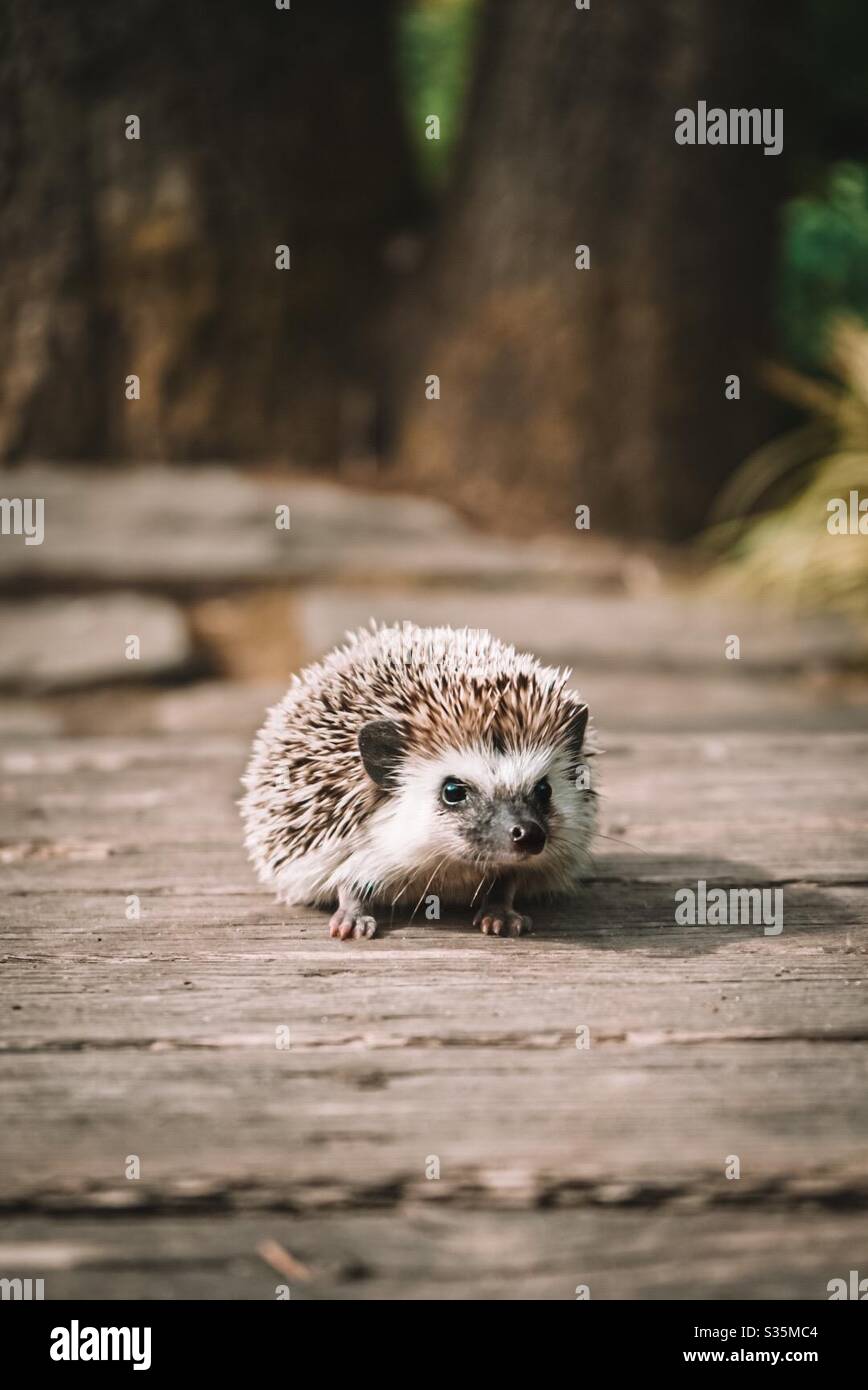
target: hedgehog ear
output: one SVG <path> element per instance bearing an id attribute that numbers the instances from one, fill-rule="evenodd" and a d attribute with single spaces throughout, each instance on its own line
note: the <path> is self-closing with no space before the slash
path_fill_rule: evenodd
<path id="1" fill-rule="evenodd" d="M 358 745 L 364 768 L 374 783 L 381 787 L 387 786 L 404 754 L 407 740 L 406 727 L 398 721 L 383 719 L 371 721 L 361 727 L 358 734 Z"/>
<path id="2" fill-rule="evenodd" d="M 588 705 L 583 705 L 576 708 L 570 717 L 567 727 L 567 741 L 571 754 L 577 759 L 581 755 L 589 714 Z"/>

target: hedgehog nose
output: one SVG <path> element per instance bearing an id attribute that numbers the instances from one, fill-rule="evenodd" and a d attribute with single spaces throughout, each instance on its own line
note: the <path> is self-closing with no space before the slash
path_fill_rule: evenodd
<path id="1" fill-rule="evenodd" d="M 511 840 L 516 851 L 528 854 L 539 854 L 544 848 L 546 841 L 546 834 L 542 826 L 534 821 L 527 821 L 513 826 L 510 833 Z"/>

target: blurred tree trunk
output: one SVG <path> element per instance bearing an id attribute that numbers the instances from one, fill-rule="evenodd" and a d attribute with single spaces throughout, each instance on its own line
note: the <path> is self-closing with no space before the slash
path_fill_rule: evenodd
<path id="1" fill-rule="evenodd" d="M 576 505 L 589 504 L 592 526 L 634 535 L 680 537 L 699 527 L 722 480 L 771 430 L 770 404 L 757 379 L 757 365 L 771 347 L 771 280 L 784 157 L 765 156 L 761 147 L 682 146 L 675 143 L 675 111 L 682 106 L 784 106 L 781 37 L 798 27 L 798 6 L 733 0 L 725 5 L 678 0 L 647 4 L 597 4 L 582 12 L 564 0 L 488 0 L 460 169 L 434 251 L 421 270 L 397 370 L 395 448 L 400 467 L 418 479 L 442 479 L 473 508 L 524 519 L 560 516 L 568 526 Z M 741 377 L 741 400 L 725 400 L 725 377 Z M 590 247 L 590 270 L 575 269 L 575 246 Z M 425 377 L 439 375 L 441 399 L 426 400 Z"/>
<path id="2" fill-rule="evenodd" d="M 4 208 L 0 245 L 4 282 L 0 307 L 0 448 L 5 456 L 157 458 L 290 458 L 303 462 L 331 461 L 370 448 L 379 384 L 379 319 L 388 290 L 385 250 L 390 236 L 417 216 L 415 188 L 391 66 L 394 0 L 319 0 L 285 9 L 220 0 L 7 0 L 0 39 L 0 131 Z M 125 378 L 140 377 L 140 400 L 126 399 Z M 291 269 L 276 269 L 276 247 L 289 246 Z M 124 136 L 129 114 L 141 119 L 140 140 Z"/>
<path id="3" fill-rule="evenodd" d="M 35 0 L 10 0 L 0 8 L 0 375 L 0 458 L 16 457 L 23 449 L 40 456 L 55 449 L 74 456 L 101 447 L 103 426 L 98 390 L 102 385 L 97 299 L 93 291 L 95 268 L 93 210 L 88 200 L 89 164 L 86 97 L 82 77 L 85 58 L 81 3 L 50 7 Z"/>

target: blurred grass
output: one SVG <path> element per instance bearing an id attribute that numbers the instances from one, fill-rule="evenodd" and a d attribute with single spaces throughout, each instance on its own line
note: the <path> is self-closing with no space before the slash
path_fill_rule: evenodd
<path id="1" fill-rule="evenodd" d="M 864 657 L 868 659 L 868 534 L 834 534 L 828 530 L 830 500 L 840 498 L 848 503 L 851 490 L 868 499 L 868 328 L 853 319 L 840 321 L 830 330 L 829 368 L 835 380 L 826 385 L 787 369 L 777 369 L 771 383 L 778 391 L 810 412 L 811 421 L 759 450 L 737 472 L 717 503 L 717 523 L 705 537 L 705 546 L 721 558 L 711 586 L 773 601 L 799 613 L 842 613 L 851 619 L 864 637 Z"/>

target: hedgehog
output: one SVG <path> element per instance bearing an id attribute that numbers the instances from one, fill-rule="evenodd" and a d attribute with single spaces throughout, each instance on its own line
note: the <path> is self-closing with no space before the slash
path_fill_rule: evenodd
<path id="1" fill-rule="evenodd" d="M 296 676 L 257 734 L 243 781 L 241 808 L 247 849 L 261 881 L 274 887 L 279 902 L 331 907 L 330 935 L 341 940 L 371 938 L 377 933 L 375 906 L 398 907 L 436 903 L 479 905 L 472 922 L 489 936 L 518 936 L 531 930 L 531 919 L 514 905 L 517 892 L 533 900 L 571 892 L 587 869 L 596 816 L 596 789 L 591 787 L 588 759 L 597 751 L 586 703 L 566 685 L 572 672 L 546 667 L 483 630 L 417 627 L 377 625 L 347 635 L 346 643 Z"/>

